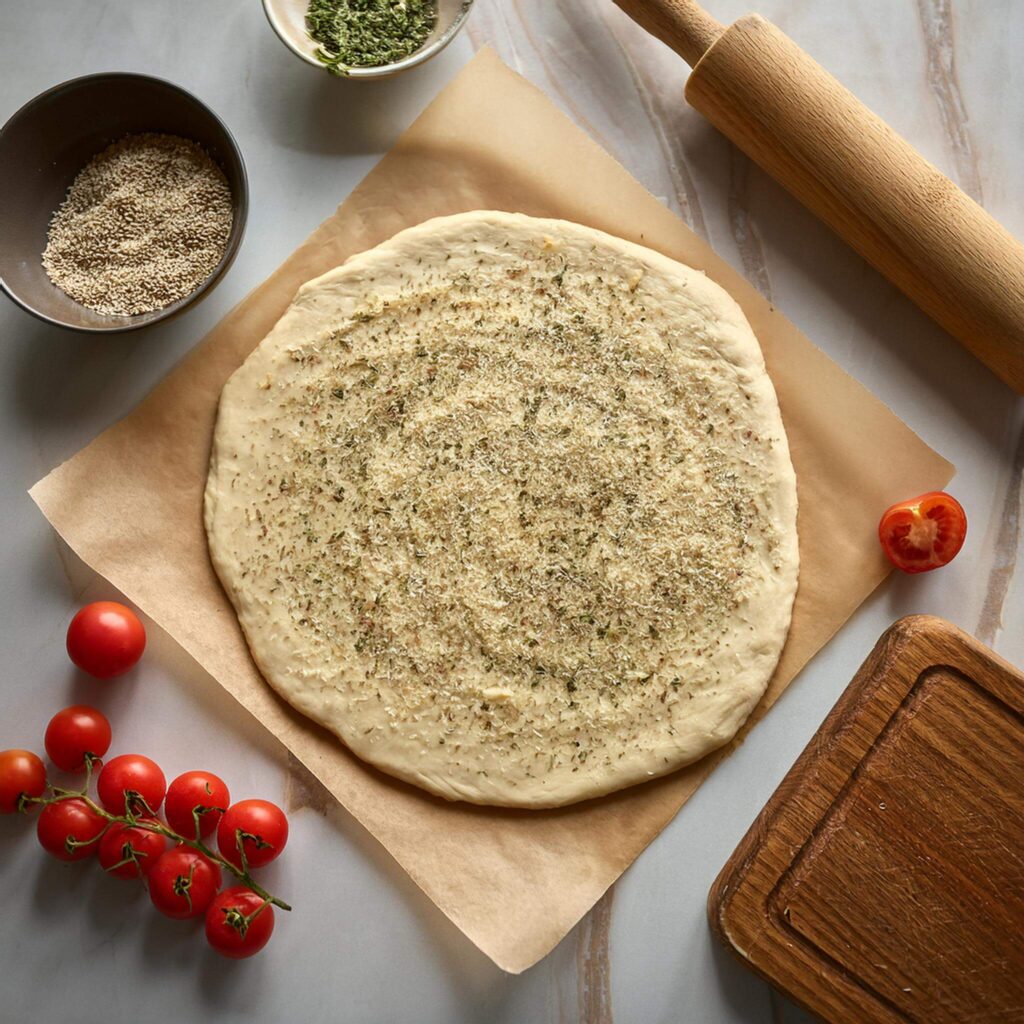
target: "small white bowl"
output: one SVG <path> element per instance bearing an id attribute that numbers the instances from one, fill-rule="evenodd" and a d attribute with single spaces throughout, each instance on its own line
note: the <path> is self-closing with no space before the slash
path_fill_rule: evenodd
<path id="1" fill-rule="evenodd" d="M 344 77 L 362 79 L 387 77 L 420 65 L 442 50 L 458 32 L 464 24 L 474 0 L 437 0 L 438 16 L 436 25 L 421 48 L 399 61 L 389 64 L 371 67 L 352 67 Z M 263 8 L 269 23 L 283 43 L 295 54 L 309 64 L 325 71 L 325 66 L 316 56 L 319 45 L 308 33 L 305 21 L 309 0 L 263 0 Z"/>

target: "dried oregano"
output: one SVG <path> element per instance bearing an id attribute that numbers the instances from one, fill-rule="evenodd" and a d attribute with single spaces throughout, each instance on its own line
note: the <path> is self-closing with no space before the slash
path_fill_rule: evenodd
<path id="1" fill-rule="evenodd" d="M 352 68 L 380 66 L 396 62 L 412 54 L 425 43 L 437 21 L 437 0 L 311 0 L 306 15 L 306 24 L 311 37 L 321 45 L 316 55 L 332 73 L 344 75 Z"/>

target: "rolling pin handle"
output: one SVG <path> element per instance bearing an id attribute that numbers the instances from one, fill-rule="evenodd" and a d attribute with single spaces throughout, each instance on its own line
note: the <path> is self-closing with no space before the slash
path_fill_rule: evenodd
<path id="1" fill-rule="evenodd" d="M 724 26 L 705 11 L 693 0 L 615 0 L 618 6 L 643 28 L 670 47 L 690 65 L 694 66 L 724 31 Z"/>

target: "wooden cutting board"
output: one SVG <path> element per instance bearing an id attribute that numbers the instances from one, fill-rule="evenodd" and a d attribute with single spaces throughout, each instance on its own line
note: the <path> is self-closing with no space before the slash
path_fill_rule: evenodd
<path id="1" fill-rule="evenodd" d="M 913 1022 L 925 1024 L 987 1024 L 1024 1021 L 1024 675 L 962 631 L 939 619 L 921 616 L 900 620 L 882 636 L 869 658 L 759 816 L 715 882 L 708 899 L 713 931 L 744 963 L 805 1008 L 834 1024 Z"/>

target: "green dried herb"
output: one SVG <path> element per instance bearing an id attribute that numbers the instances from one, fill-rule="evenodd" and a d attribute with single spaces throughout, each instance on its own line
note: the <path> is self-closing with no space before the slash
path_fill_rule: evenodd
<path id="1" fill-rule="evenodd" d="M 306 16 L 306 24 L 311 37 L 320 44 L 316 57 L 334 74 L 346 75 L 351 68 L 380 66 L 393 63 L 412 54 L 424 44 L 438 21 L 436 0 L 310 0 Z"/>

